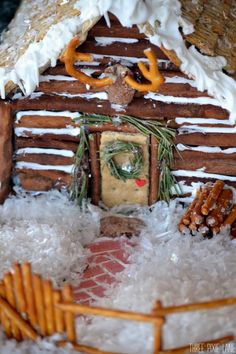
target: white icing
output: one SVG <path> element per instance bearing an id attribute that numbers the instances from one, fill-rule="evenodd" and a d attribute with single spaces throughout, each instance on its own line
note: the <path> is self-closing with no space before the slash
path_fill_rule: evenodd
<path id="1" fill-rule="evenodd" d="M 229 128 L 225 127 L 205 127 L 196 125 L 186 126 L 182 125 L 178 130 L 180 134 L 185 133 L 193 133 L 197 132 L 204 133 L 222 133 L 231 134 L 236 133 L 236 127 L 234 126 L 235 127 L 230 126 Z"/>
<path id="2" fill-rule="evenodd" d="M 173 83 L 188 84 L 194 87 L 196 87 L 195 82 L 194 80 L 188 79 L 184 77 L 179 76 L 175 76 L 171 77 L 165 76 L 165 83 Z"/>
<path id="3" fill-rule="evenodd" d="M 62 75 L 41 75 L 39 78 L 39 82 L 43 82 L 56 81 L 75 81 L 77 80 L 73 77 Z"/>
<path id="4" fill-rule="evenodd" d="M 197 151 L 207 153 L 217 153 L 228 154 L 232 154 L 236 153 L 236 148 L 229 148 L 223 149 L 219 147 L 200 146 L 195 147 L 191 146 L 189 146 L 181 144 L 177 144 L 177 149 L 180 151 Z"/>
<path id="5" fill-rule="evenodd" d="M 17 155 L 34 154 L 46 154 L 62 156 L 68 157 L 72 157 L 74 156 L 74 152 L 69 150 L 61 149 L 55 149 L 37 148 L 31 148 L 27 147 L 29 148 L 22 148 L 17 150 L 16 153 Z"/>
<path id="6" fill-rule="evenodd" d="M 118 104 L 116 104 L 112 103 L 111 106 L 111 108 L 117 111 L 118 112 L 126 111 L 125 110 L 126 106 Z"/>
<path id="7" fill-rule="evenodd" d="M 78 118 L 81 114 L 77 112 L 63 111 L 58 112 L 43 110 L 36 111 L 32 110 L 28 110 L 30 111 L 18 111 L 16 114 L 16 122 L 18 123 L 24 115 L 25 116 L 56 116 L 61 117 L 59 116 L 66 117 L 70 117 L 71 119 Z"/>
<path id="8" fill-rule="evenodd" d="M 48 134 L 61 135 L 65 135 L 78 136 L 80 132 L 80 128 L 76 127 L 76 128 L 71 127 L 59 129 L 47 128 L 31 128 L 21 127 L 17 127 L 16 126 L 15 131 L 16 136 L 28 137 L 27 133 L 29 133 L 35 135 L 43 135 Z"/>
<path id="9" fill-rule="evenodd" d="M 53 170 L 62 171 L 71 174 L 73 169 L 74 165 L 43 165 L 35 163 L 26 162 L 22 161 L 20 161 L 16 163 L 16 168 L 19 169 L 23 169 L 42 170 Z"/>
<path id="10" fill-rule="evenodd" d="M 111 55 L 105 54 L 107 55 L 97 54 L 92 54 L 94 60 L 101 60 L 105 58 L 111 58 L 111 60 L 120 62 L 122 65 L 127 66 L 132 66 L 132 65 L 137 63 L 140 61 L 142 61 L 148 63 L 148 59 L 145 57 L 139 57 L 141 58 L 135 57 L 119 56 L 115 55 Z M 158 64 L 166 63 L 167 66 L 170 62 L 169 60 L 162 59 L 158 59 Z M 77 66 L 79 63 L 81 64 L 82 62 L 76 62 Z M 101 63 L 97 62 L 98 64 L 99 65 Z M 92 62 L 95 63 L 97 63 L 96 62 Z M 88 65 L 90 64 L 88 63 L 87 63 Z"/>
<path id="11" fill-rule="evenodd" d="M 138 39 L 131 38 L 127 38 L 111 37 L 95 37 L 94 36 L 95 40 L 99 46 L 103 46 L 110 45 L 114 43 L 125 43 L 130 44 L 137 43 L 138 41 Z"/>
<path id="12" fill-rule="evenodd" d="M 86 93 L 76 94 L 64 93 L 60 93 L 54 92 L 53 94 L 57 95 L 58 96 L 64 96 L 72 98 L 75 97 L 79 97 L 84 98 L 88 100 L 92 99 L 97 98 L 101 100 L 107 100 L 108 98 L 108 94 L 105 92 Z"/>
<path id="13" fill-rule="evenodd" d="M 220 106 L 220 104 L 216 99 L 208 97 L 185 97 L 167 96 L 156 93 L 150 92 L 148 94 L 144 95 L 144 98 L 147 99 L 151 99 L 157 101 L 165 102 L 170 103 L 191 104 L 209 104 L 213 105 Z"/>
<path id="14" fill-rule="evenodd" d="M 41 97 L 41 96 L 45 94 L 42 92 L 34 92 L 28 97 L 31 99 L 33 99 Z M 22 94 L 24 93 L 19 92 L 17 93 L 15 93 L 12 98 L 14 100 L 23 99 L 26 97 Z"/>
<path id="15" fill-rule="evenodd" d="M 195 125 L 202 124 L 208 124 L 217 125 L 221 124 L 226 125 L 231 125 L 229 121 L 227 120 L 223 120 L 212 118 L 192 118 L 178 117 L 175 119 L 176 123 L 181 124 L 187 123 Z"/>
<path id="16" fill-rule="evenodd" d="M 195 171 L 185 170 L 179 170 L 175 171 L 172 171 L 172 174 L 175 176 L 188 177 L 192 177 L 208 179 L 212 178 L 213 179 L 227 180 L 228 181 L 236 182 L 236 177 L 232 176 L 229 176 L 218 174 L 207 173 L 203 171 L 199 170 Z"/>

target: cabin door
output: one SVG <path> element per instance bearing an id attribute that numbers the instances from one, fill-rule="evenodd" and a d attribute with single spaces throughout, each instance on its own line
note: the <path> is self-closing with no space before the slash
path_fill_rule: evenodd
<path id="1" fill-rule="evenodd" d="M 139 134 L 134 134 L 118 132 L 109 132 L 103 132 L 100 137 L 99 152 L 100 156 L 101 200 L 106 206 L 111 207 L 118 205 L 129 204 L 147 205 L 149 201 L 149 186 L 150 182 L 149 173 L 149 163 L 150 159 L 149 148 L 149 137 Z M 116 172 L 118 169 L 118 176 Z"/>

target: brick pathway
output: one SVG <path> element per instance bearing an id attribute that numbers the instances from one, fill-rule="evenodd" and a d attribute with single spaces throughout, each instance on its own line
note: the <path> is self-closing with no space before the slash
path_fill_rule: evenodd
<path id="1" fill-rule="evenodd" d="M 122 240 L 106 239 L 90 244 L 88 247 L 91 253 L 87 261 L 88 265 L 78 286 L 74 288 L 74 297 L 76 301 L 82 304 L 90 304 L 104 296 L 104 293 L 109 286 L 118 281 L 115 277 L 116 274 L 124 270 L 128 263 L 128 258 L 130 253 L 131 245 L 126 241 Z"/>

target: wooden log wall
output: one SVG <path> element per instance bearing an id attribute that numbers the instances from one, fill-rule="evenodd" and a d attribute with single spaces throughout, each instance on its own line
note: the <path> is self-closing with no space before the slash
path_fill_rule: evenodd
<path id="1" fill-rule="evenodd" d="M 15 125 L 16 147 L 16 170 L 20 177 L 22 186 L 27 189 L 39 189 L 47 190 L 53 187 L 66 186 L 69 182 L 69 173 L 62 170 L 64 166 L 72 166 L 72 156 L 63 156 L 59 154 L 60 149 L 75 152 L 78 142 L 78 138 L 75 133 L 77 128 L 70 116 L 77 112 L 92 113 L 111 115 L 125 114 L 142 118 L 159 120 L 177 130 L 176 142 L 181 152 L 182 157 L 175 153 L 175 163 L 172 167 L 177 179 L 184 180 L 189 184 L 194 179 L 199 180 L 214 179 L 220 176 L 231 184 L 236 185 L 236 175 L 235 152 L 227 149 L 236 146 L 235 138 L 236 134 L 234 127 L 228 125 L 228 112 L 220 107 L 216 100 L 208 96 L 206 92 L 199 92 L 194 86 L 194 81 L 189 79 L 174 66 L 160 49 L 152 45 L 136 27 L 130 28 L 123 28 L 115 18 L 111 15 L 111 28 L 108 27 L 102 18 L 90 32 L 86 42 L 79 47 L 79 51 L 93 53 L 93 61 L 89 63 L 81 62 L 76 63 L 77 67 L 84 72 L 98 78 L 106 67 L 118 62 L 127 66 L 136 73 L 138 60 L 147 61 L 143 53 L 144 49 L 151 47 L 154 51 L 158 59 L 158 65 L 165 78 L 165 82 L 158 93 L 150 93 L 146 94 L 136 93 L 132 102 L 125 108 L 110 105 L 105 92 L 85 85 L 68 76 L 62 63 L 58 62 L 57 66 L 49 69 L 41 76 L 39 86 L 36 92 L 29 98 L 23 98 L 17 93 L 13 98 L 13 107 L 15 111 L 21 112 L 21 119 L 17 119 Z M 49 152 L 41 153 L 22 149 L 29 148 L 58 149 L 58 156 Z M 35 170 L 35 165 L 30 167 L 32 163 L 46 167 Z M 48 111 L 50 115 L 40 115 L 42 110 Z M 67 111 L 70 113 L 61 115 L 60 111 Z M 217 153 L 215 147 L 221 148 Z M 206 147 L 211 147 L 206 153 Z M 46 166 L 51 166 L 48 171 Z M 59 165 L 61 169 L 57 171 Z"/>

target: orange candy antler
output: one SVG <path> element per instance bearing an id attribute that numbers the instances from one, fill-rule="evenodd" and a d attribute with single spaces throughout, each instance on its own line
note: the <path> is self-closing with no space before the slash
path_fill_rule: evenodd
<path id="1" fill-rule="evenodd" d="M 80 61 L 78 60 L 92 62 L 93 58 L 91 54 L 83 53 L 76 52 L 76 48 L 79 44 L 79 40 L 77 38 L 73 38 L 70 42 L 64 54 L 60 59 L 61 61 L 65 63 L 65 67 L 68 74 L 74 77 L 84 84 L 86 84 L 97 87 L 109 86 L 109 85 L 113 84 L 113 80 L 110 78 L 105 78 L 101 79 L 93 78 L 74 68 L 74 61 Z"/>
<path id="2" fill-rule="evenodd" d="M 136 82 L 131 76 L 126 76 L 125 79 L 126 83 L 132 87 L 134 89 L 141 92 L 146 91 L 157 91 L 160 85 L 164 83 L 164 78 L 160 73 L 158 69 L 157 63 L 157 59 L 154 53 L 151 49 L 147 49 L 143 51 L 145 55 L 148 59 L 150 64 L 149 65 L 149 70 L 143 62 L 138 62 L 138 66 L 141 72 L 146 79 L 150 81 L 150 84 L 144 84 Z"/>

